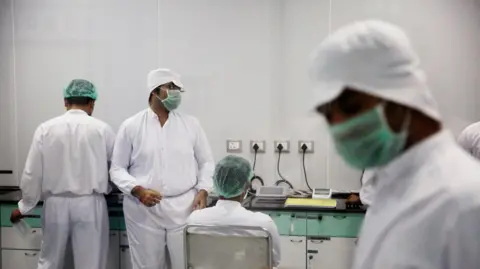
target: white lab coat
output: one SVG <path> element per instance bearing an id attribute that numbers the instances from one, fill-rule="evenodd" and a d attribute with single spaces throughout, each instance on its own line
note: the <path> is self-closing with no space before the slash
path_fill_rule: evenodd
<path id="1" fill-rule="evenodd" d="M 386 166 L 376 171 L 377 178 L 374 203 L 368 209 L 361 232 L 353 269 L 394 269 L 398 268 L 439 269 L 468 269 L 477 268 L 480 263 L 480 234 L 478 230 L 480 226 L 480 164 L 457 145 L 452 135 L 447 131 L 442 131 L 410 149 Z"/>
<path id="2" fill-rule="evenodd" d="M 362 204 L 369 206 L 371 205 L 374 196 L 375 184 L 375 174 L 374 170 L 365 170 L 362 176 L 362 186 L 359 193 Z"/>
<path id="3" fill-rule="evenodd" d="M 462 148 L 463 148 L 469 153 L 473 156 L 478 159 L 480 159 L 480 122 L 478 122 L 468 126 L 462 131 L 458 137 L 458 142 Z"/>
<path id="4" fill-rule="evenodd" d="M 50 120 L 40 125 L 35 132 L 20 184 L 22 192 L 22 199 L 19 203 L 19 208 L 22 214 L 28 214 L 37 204 L 42 197 L 44 201 L 43 227 L 43 243 L 38 268 L 61 268 L 63 261 L 68 238 L 72 239 L 75 264 L 75 268 L 105 268 L 108 248 L 108 211 L 103 194 L 108 191 L 108 162 L 112 153 L 115 136 L 111 128 L 103 122 L 87 115 L 83 110 L 69 110 L 64 115 Z"/>
<path id="5" fill-rule="evenodd" d="M 202 189 L 208 190 L 212 188 L 212 179 L 214 164 L 210 148 L 204 132 L 196 118 L 176 112 L 170 112 L 168 119 L 162 128 L 156 114 L 149 108 L 128 119 L 121 125 L 116 139 L 110 172 L 112 181 L 126 194 L 124 201 L 124 210 L 132 260 L 134 268 L 159 268 L 165 264 L 165 244 L 169 252 L 173 268 L 183 268 L 183 250 L 182 229 L 188 216 L 192 211 L 194 198 L 198 191 Z M 159 204 L 151 208 L 147 208 L 131 195 L 131 190 L 137 185 L 156 190 L 162 194 L 163 198 Z"/>
<path id="6" fill-rule="evenodd" d="M 254 227 L 260 227 L 266 229 L 271 234 L 273 247 L 272 250 L 272 262 L 275 267 L 279 265 L 281 257 L 280 237 L 276 226 L 270 216 L 259 212 L 253 212 L 246 209 L 238 202 L 226 200 L 219 200 L 215 206 L 210 208 L 194 211 L 187 220 L 187 224 L 192 225 L 234 225 Z"/>

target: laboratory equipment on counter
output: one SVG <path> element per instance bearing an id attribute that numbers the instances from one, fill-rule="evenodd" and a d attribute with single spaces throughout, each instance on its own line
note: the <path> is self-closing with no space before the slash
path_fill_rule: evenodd
<path id="1" fill-rule="evenodd" d="M 201 268 L 222 269 L 227 268 L 231 269 L 250 268 L 272 268 L 272 241 L 270 233 L 266 230 L 258 227 L 236 226 L 231 225 L 221 226 L 189 225 L 184 229 L 184 243 L 185 263 L 187 268 Z"/>
<path id="2" fill-rule="evenodd" d="M 330 199 L 332 196 L 332 191 L 331 189 L 323 188 L 315 188 L 314 190 L 313 188 L 312 199 Z"/>
<path id="3" fill-rule="evenodd" d="M 286 198 L 288 195 L 288 189 L 278 186 L 261 186 L 257 191 L 256 196 L 268 199 L 271 198 L 271 199 Z"/>
<path id="4" fill-rule="evenodd" d="M 289 194 L 289 190 L 285 188 L 277 186 L 261 186 L 257 191 L 254 197 L 252 197 L 251 204 L 253 207 L 266 208 L 277 208 L 282 207 Z"/>

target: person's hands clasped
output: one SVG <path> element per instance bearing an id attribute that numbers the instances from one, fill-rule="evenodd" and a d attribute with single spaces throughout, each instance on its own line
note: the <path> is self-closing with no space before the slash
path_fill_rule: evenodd
<path id="1" fill-rule="evenodd" d="M 143 204 L 148 207 L 152 207 L 159 203 L 162 199 L 162 195 L 158 192 L 154 190 L 150 189 L 147 189 L 140 186 L 136 186 L 132 191 L 132 194 Z"/>
<path id="2" fill-rule="evenodd" d="M 208 192 L 204 190 L 200 190 L 196 196 L 193 203 L 193 210 L 202 209 L 206 207 L 207 202 Z"/>

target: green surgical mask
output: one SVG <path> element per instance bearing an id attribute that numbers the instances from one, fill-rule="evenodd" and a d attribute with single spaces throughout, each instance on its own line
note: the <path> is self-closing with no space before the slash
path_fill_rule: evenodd
<path id="1" fill-rule="evenodd" d="M 163 100 L 160 99 L 160 97 L 156 96 L 158 100 L 160 100 L 168 111 L 172 111 L 178 108 L 181 102 L 181 92 L 178 90 L 168 90 L 167 93 L 167 98 Z"/>
<path id="2" fill-rule="evenodd" d="M 358 169 L 366 169 L 385 165 L 399 155 L 404 148 L 406 143 L 408 125 L 410 124 L 410 114 L 405 121 L 400 132 L 396 133 L 392 131 L 384 115 L 384 105 L 381 104 L 371 110 L 342 123 L 330 126 L 330 131 L 333 137 L 335 146 L 338 152 L 347 163 Z"/>

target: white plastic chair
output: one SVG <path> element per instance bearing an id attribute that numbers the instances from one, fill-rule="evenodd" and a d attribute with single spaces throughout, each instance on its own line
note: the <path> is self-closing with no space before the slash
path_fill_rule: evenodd
<path id="1" fill-rule="evenodd" d="M 184 231 L 185 263 L 186 269 L 263 269 L 272 268 L 272 241 L 270 233 L 266 230 L 259 227 L 237 226 L 216 226 L 188 225 Z"/>

